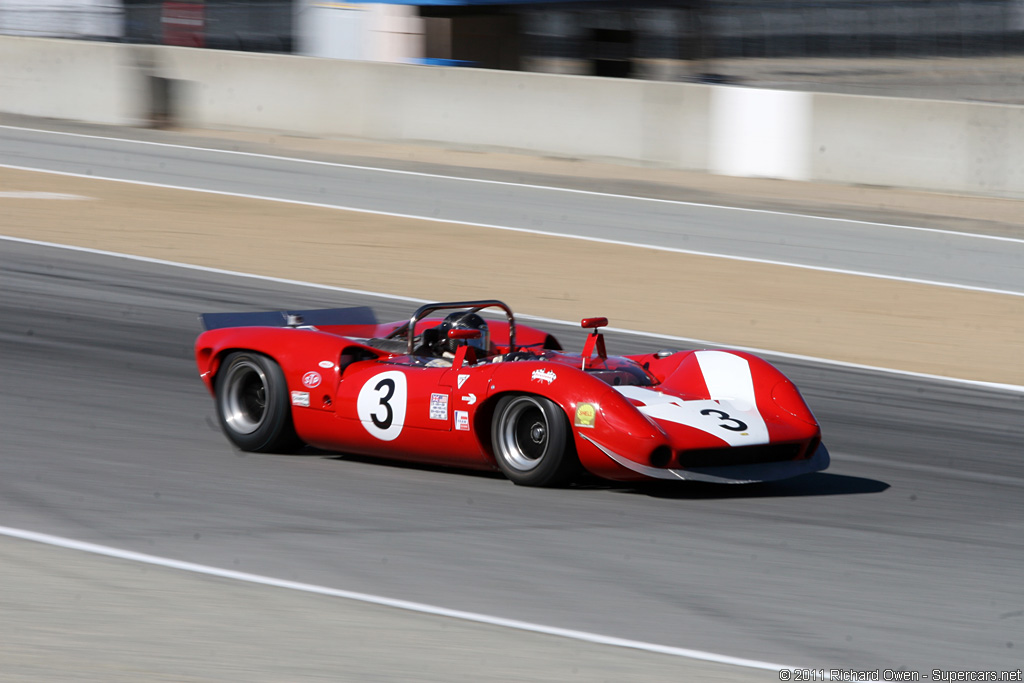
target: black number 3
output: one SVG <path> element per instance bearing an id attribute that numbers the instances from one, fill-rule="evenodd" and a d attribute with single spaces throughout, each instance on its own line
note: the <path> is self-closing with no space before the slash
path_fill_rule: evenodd
<path id="1" fill-rule="evenodd" d="M 720 424 L 719 426 L 727 430 L 739 432 L 746 431 L 748 428 L 747 424 L 735 418 L 733 418 L 727 413 L 719 410 L 711 409 L 706 409 L 701 411 L 701 414 L 706 416 L 714 414 L 723 422 L 728 422 L 735 423 L 735 425 L 725 424 Z"/>
<path id="2" fill-rule="evenodd" d="M 383 406 L 386 411 L 386 415 L 383 420 L 379 419 L 375 413 L 370 416 L 374 424 L 381 429 L 386 429 L 390 427 L 393 421 L 394 413 L 389 401 L 393 396 L 395 392 L 395 382 L 391 379 L 382 379 L 374 388 L 380 393 L 382 387 L 386 387 L 386 393 L 379 399 L 379 405 Z"/>

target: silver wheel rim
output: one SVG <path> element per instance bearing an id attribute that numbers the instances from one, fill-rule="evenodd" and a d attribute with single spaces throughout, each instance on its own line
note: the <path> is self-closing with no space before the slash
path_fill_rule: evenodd
<path id="1" fill-rule="evenodd" d="M 227 370 L 221 402 L 224 420 L 231 430 L 239 434 L 249 434 L 257 430 L 266 419 L 269 388 L 266 373 L 255 363 L 246 358 L 235 363 Z"/>
<path id="2" fill-rule="evenodd" d="M 513 399 L 499 417 L 496 448 L 503 461 L 518 472 L 531 472 L 541 464 L 548 447 L 550 428 L 547 417 L 539 403 L 532 398 L 523 396 Z"/>

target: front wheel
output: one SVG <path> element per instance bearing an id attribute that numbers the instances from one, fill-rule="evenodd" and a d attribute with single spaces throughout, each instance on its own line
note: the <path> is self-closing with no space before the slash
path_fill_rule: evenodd
<path id="1" fill-rule="evenodd" d="M 217 412 L 223 430 L 228 438 L 243 451 L 260 452 L 283 452 L 293 450 L 300 445 L 293 427 L 286 381 L 280 366 L 269 357 L 251 352 L 235 352 L 226 357 L 216 378 L 215 389 Z"/>
<path id="2" fill-rule="evenodd" d="M 554 486 L 569 483 L 580 471 L 567 418 L 557 404 L 547 398 L 525 394 L 504 396 L 496 405 L 492 425 L 492 443 L 497 464 L 504 474 L 515 484 L 529 486 Z"/>

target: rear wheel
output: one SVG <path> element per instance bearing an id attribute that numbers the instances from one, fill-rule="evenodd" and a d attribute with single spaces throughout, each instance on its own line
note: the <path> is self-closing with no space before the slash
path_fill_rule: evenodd
<path id="1" fill-rule="evenodd" d="M 492 425 L 492 443 L 497 464 L 504 474 L 516 484 L 528 486 L 554 486 L 568 483 L 579 474 L 579 466 L 567 418 L 557 404 L 547 398 L 525 394 L 504 396 L 496 405 Z"/>
<path id="2" fill-rule="evenodd" d="M 280 366 L 269 357 L 251 352 L 235 352 L 226 357 L 217 376 L 215 387 L 217 412 L 222 428 L 229 439 L 242 450 L 256 452 L 278 452 L 294 450 L 300 445 L 293 426 L 286 382 Z"/>

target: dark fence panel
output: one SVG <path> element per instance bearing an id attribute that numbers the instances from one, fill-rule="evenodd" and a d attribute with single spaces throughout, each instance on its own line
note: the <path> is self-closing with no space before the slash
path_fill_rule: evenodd
<path id="1" fill-rule="evenodd" d="M 292 53 L 295 44 L 293 15 L 295 6 L 288 0 L 208 0 L 202 3 L 174 2 L 141 2 L 126 0 L 123 11 L 125 42 L 149 44 L 182 44 L 217 49 L 261 52 Z M 183 24 L 190 22 L 196 16 L 201 23 L 196 29 L 197 37 L 191 43 L 176 39 L 169 39 L 168 34 L 184 36 Z"/>
<path id="2" fill-rule="evenodd" d="M 629 58 L 680 59 L 811 57 L 968 57 L 1024 53 L 1024 3 L 1001 0 L 684 0 L 646 5 L 631 2 L 608 6 L 533 8 L 527 11 L 525 43 L 530 56 L 590 59 L 606 47 L 587 37 L 615 31 L 630 35 Z"/>

